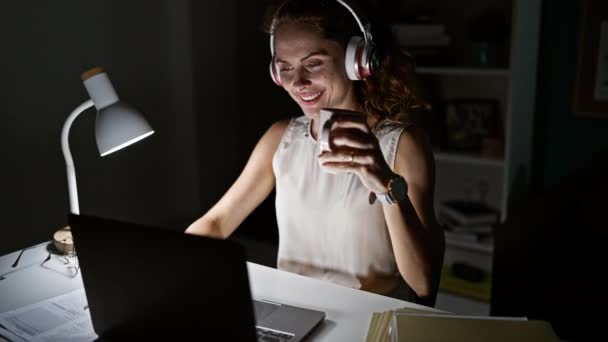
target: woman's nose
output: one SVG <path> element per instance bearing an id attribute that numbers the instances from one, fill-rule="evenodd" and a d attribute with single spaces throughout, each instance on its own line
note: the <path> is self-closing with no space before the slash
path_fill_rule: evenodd
<path id="1" fill-rule="evenodd" d="M 296 72 L 294 76 L 293 82 L 293 86 L 297 88 L 304 88 L 310 85 L 312 83 L 311 82 L 305 70 L 301 70 L 297 72 Z"/>

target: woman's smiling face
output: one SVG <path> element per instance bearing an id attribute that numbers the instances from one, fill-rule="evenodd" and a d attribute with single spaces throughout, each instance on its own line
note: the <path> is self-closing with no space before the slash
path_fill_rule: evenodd
<path id="1" fill-rule="evenodd" d="M 344 64 L 344 47 L 332 40 L 324 39 L 304 23 L 285 22 L 279 26 L 275 35 L 275 41 L 276 61 L 283 87 L 298 104 L 309 119 L 317 119 L 321 108 L 339 108 L 353 110 L 358 109 L 354 94 L 353 83 L 346 76 Z"/>

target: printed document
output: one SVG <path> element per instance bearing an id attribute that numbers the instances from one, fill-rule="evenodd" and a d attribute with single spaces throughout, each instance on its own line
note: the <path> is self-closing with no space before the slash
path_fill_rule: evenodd
<path id="1" fill-rule="evenodd" d="M 7 338 L 14 339 L 10 334 L 5 332 L 4 328 L 24 341 L 93 341 L 98 337 L 94 331 L 84 289 L 79 289 L 69 293 L 34 304 L 0 314 L 0 336 L 8 335 Z"/>

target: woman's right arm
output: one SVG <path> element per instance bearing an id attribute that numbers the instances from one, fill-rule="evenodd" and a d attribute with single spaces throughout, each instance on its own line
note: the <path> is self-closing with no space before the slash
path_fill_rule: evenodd
<path id="1" fill-rule="evenodd" d="M 250 213 L 268 196 L 275 186 L 275 178 L 272 166 L 272 159 L 286 129 L 289 121 L 285 120 L 276 123 L 271 126 L 257 144 L 241 174 L 223 197 L 203 216 L 194 222 L 186 229 L 186 233 L 224 239 L 231 235 Z"/>

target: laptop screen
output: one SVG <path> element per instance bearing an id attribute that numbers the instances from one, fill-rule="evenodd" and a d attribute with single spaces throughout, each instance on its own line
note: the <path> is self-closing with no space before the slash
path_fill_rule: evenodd
<path id="1" fill-rule="evenodd" d="M 255 340 L 254 317 L 244 250 L 240 245 L 228 240 L 219 240 L 186 234 L 156 227 L 152 227 L 89 216 L 70 214 L 69 220 L 94 327 L 99 336 L 111 338 L 138 337 L 182 337 L 208 336 L 210 329 L 220 329 L 224 340 Z"/>

